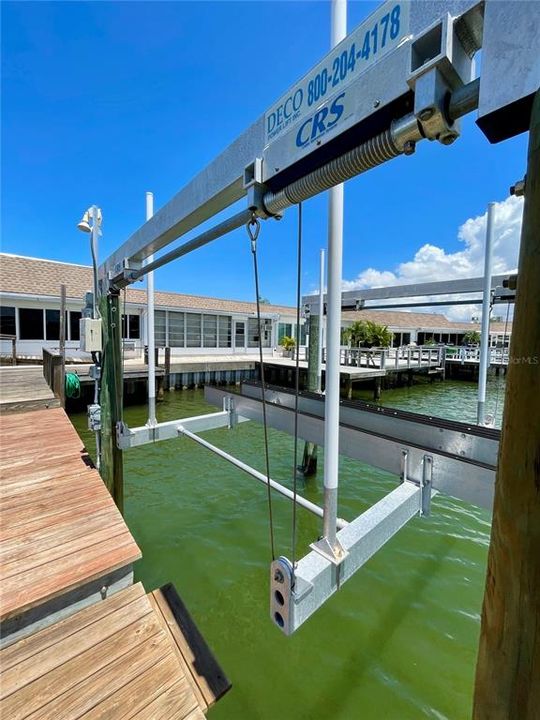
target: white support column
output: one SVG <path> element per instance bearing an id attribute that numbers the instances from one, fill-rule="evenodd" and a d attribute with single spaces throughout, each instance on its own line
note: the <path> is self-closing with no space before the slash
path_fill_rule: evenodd
<path id="1" fill-rule="evenodd" d="M 148 273 L 147 278 L 147 301 L 146 328 L 148 352 L 148 418 L 147 425 L 152 426 L 156 425 L 156 370 L 155 359 L 154 296 L 154 271 Z M 152 192 L 146 192 L 146 220 L 148 220 L 154 215 L 154 201 Z M 147 259 L 146 263 L 151 263 L 155 257 L 151 254 Z"/>
<path id="2" fill-rule="evenodd" d="M 495 216 L 495 203 L 489 203 L 487 213 L 486 241 L 485 246 L 484 285 L 483 294 L 479 373 L 477 415 L 477 424 L 482 426 L 485 422 L 485 408 L 487 377 L 487 372 L 489 365 L 489 326 L 491 307 L 491 288 L 492 266 L 494 232 Z"/>
<path id="3" fill-rule="evenodd" d="M 343 229 L 343 184 L 331 188 L 329 195 L 327 301 L 326 367 L 324 471 L 324 503 L 323 540 L 318 548 L 321 552 L 329 554 L 336 561 L 342 560 L 343 554 L 341 547 L 336 538 L 336 526 L 338 499 L 339 423 L 340 383 L 340 351 Z M 347 0 L 331 0 L 331 46 L 336 46 L 346 35 L 347 27 Z"/>
<path id="4" fill-rule="evenodd" d="M 324 285 L 325 263 L 325 253 L 324 249 L 321 249 L 320 254 L 320 272 L 319 295 L 319 330 L 318 339 L 317 362 L 317 388 L 318 392 L 322 392 L 322 368 L 323 344 L 324 322 Z"/>

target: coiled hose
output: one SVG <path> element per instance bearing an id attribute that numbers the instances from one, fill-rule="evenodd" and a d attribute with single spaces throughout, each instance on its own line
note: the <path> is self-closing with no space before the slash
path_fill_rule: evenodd
<path id="1" fill-rule="evenodd" d="M 66 397 L 74 399 L 80 398 L 81 393 L 81 389 L 80 380 L 79 376 L 75 373 L 68 372 L 65 376 L 65 391 Z"/>

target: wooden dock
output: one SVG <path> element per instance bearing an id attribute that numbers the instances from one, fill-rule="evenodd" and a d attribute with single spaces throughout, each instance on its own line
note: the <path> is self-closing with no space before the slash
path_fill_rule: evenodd
<path id="1" fill-rule="evenodd" d="M 60 402 L 49 387 L 43 375 L 43 367 L 39 365 L 24 366 L 0 366 L 0 413 L 28 411 L 43 408 L 54 408 L 60 406 Z"/>
<path id="2" fill-rule="evenodd" d="M 0 419 L 0 571 L 1 667 L 0 717 L 12 720 L 27 718 L 130 718 L 199 720 L 203 714 L 230 686 L 171 584 L 147 595 L 141 584 L 133 585 L 133 564 L 142 555 L 97 471 L 93 467 L 76 432 L 62 408 L 1 415 Z"/>

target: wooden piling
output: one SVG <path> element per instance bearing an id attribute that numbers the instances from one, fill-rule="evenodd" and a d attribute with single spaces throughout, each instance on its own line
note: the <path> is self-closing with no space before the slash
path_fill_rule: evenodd
<path id="1" fill-rule="evenodd" d="M 122 420 L 123 394 L 123 381 L 121 323 L 119 292 L 112 292 L 100 297 L 100 311 L 102 319 L 103 346 L 101 372 L 101 438 L 102 444 L 101 475 L 119 510 L 123 513 L 123 462 L 122 451 L 117 447 L 116 438 L 116 424 Z"/>
<path id="2" fill-rule="evenodd" d="M 537 718 L 540 706 L 540 381 L 540 295 L 537 290 L 540 273 L 540 90 L 535 97 L 531 121 L 517 291 L 507 379 L 504 415 L 495 492 L 493 519 L 482 617 L 473 714 L 474 720 L 532 720 Z"/>

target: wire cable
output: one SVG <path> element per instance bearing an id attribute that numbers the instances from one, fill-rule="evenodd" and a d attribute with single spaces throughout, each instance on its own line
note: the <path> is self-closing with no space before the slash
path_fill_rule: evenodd
<path id="1" fill-rule="evenodd" d="M 257 240 L 260 229 L 260 222 L 254 212 L 246 226 L 251 245 L 251 249 L 253 260 L 254 276 L 256 299 L 256 308 L 259 342 L 258 340 L 262 397 L 262 408 L 266 470 L 270 541 L 272 561 L 276 558 L 275 550 L 272 499 L 270 483 L 270 465 L 268 435 L 266 404 L 266 391 L 265 374 L 263 357 L 262 334 L 262 329 L 260 305 L 259 278 L 257 254 Z"/>
<path id="2" fill-rule="evenodd" d="M 301 292 L 302 248 L 302 203 L 298 203 L 297 262 L 296 314 L 296 351 L 295 374 L 294 430 L 293 485 L 292 535 L 291 542 L 293 585 L 294 587 L 294 576 L 296 564 L 297 509 L 297 482 L 298 428 L 299 406 L 300 378 L 299 355 L 300 357 L 300 314 Z"/>

